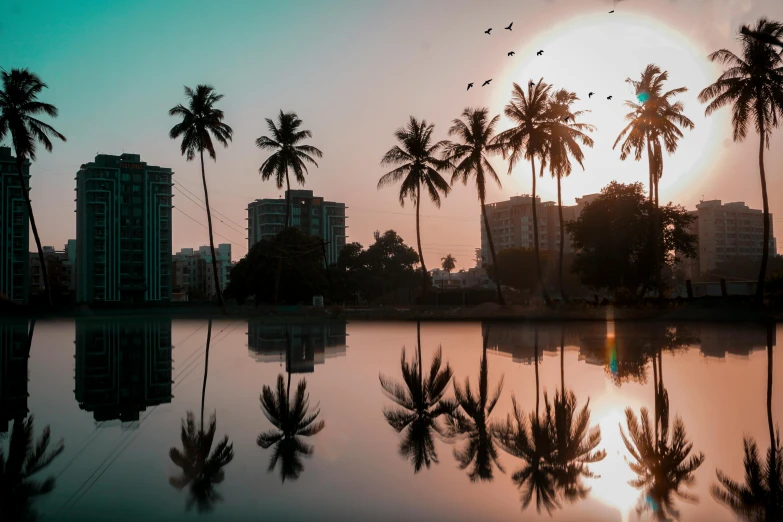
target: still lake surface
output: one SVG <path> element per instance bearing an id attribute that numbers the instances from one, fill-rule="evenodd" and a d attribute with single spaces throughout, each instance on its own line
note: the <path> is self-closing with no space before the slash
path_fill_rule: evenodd
<path id="1" fill-rule="evenodd" d="M 51 431 L 50 451 L 61 438 L 65 449 L 30 480 L 57 479 L 53 491 L 27 500 L 8 490 L 0 492 L 4 521 L 13 507 L 35 513 L 38 520 L 74 521 L 203 520 L 504 520 L 637 521 L 637 508 L 643 507 L 642 520 L 652 520 L 656 508 L 687 521 L 737 521 L 732 512 L 711 495 L 718 469 L 736 481 L 744 482 L 743 437 L 756 439 L 763 460 L 769 445 L 767 398 L 772 375 L 771 410 L 775 425 L 783 420 L 783 349 L 772 349 L 782 331 L 755 325 L 591 323 L 430 323 L 400 322 L 260 323 L 224 320 L 153 319 L 37 321 L 27 357 L 28 321 L 0 321 L 0 447 L 8 457 L 16 418 L 33 416 L 36 440 L 48 425 Z M 597 462 L 584 465 L 596 476 L 568 481 L 552 462 L 559 453 L 539 440 L 538 451 L 550 457 L 531 458 L 530 477 L 542 477 L 529 505 L 523 509 L 525 454 L 536 448 L 524 444 L 515 421 L 502 431 L 515 400 L 526 434 L 538 400 L 541 418 L 564 383 L 577 402 L 577 414 L 589 401 L 590 425 L 601 437 L 593 452 Z M 677 494 L 647 495 L 632 485 L 634 458 L 624 442 L 621 429 L 630 439 L 625 411 L 647 409 L 653 427 L 658 393 L 661 430 L 667 424 L 669 447 L 680 418 L 691 447 L 683 464 L 696 460 L 690 486 L 686 476 Z M 473 399 L 484 393 L 490 401 L 502 379 L 499 399 L 487 418 L 465 404 L 455 409 L 459 421 L 447 424 L 448 414 L 395 431 L 387 420 L 399 406 L 383 391 L 381 374 L 391 392 L 411 397 L 403 383 L 401 351 L 413 362 L 420 337 L 425 381 L 439 348 L 453 375 L 442 397 L 454 402 L 456 380 L 464 400 L 468 378 Z M 205 432 L 214 413 L 217 419 L 210 459 L 203 467 L 204 445 L 182 443 L 182 424 L 193 413 L 193 438 L 199 438 L 203 397 Z M 275 436 L 281 427 L 291 433 L 298 386 L 310 400 L 298 438 Z M 536 508 L 537 491 L 548 492 L 549 501 Z M 226 436 L 232 451 L 215 454 Z M 409 386 L 415 390 L 421 385 L 413 371 Z M 560 440 L 542 426 L 539 435 Z M 209 358 L 204 346 L 211 327 Z M 487 387 L 478 385 L 484 367 Z M 441 438 L 429 425 L 448 435 Z M 408 440 L 408 454 L 399 449 Z M 581 488 L 583 494 L 565 495 Z"/>

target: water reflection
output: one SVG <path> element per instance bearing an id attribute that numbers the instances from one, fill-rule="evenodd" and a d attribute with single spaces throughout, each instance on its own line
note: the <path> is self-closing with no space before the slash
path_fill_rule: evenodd
<path id="1" fill-rule="evenodd" d="M 779 429 L 775 432 L 772 413 L 773 356 L 774 336 L 774 325 L 768 325 L 766 329 L 767 371 L 767 391 L 766 404 L 769 435 L 769 447 L 766 454 L 766 459 L 763 463 L 759 456 L 758 446 L 752 437 L 745 437 L 743 441 L 745 478 L 744 484 L 735 481 L 720 470 L 716 470 L 719 485 L 713 485 L 711 492 L 714 498 L 728 507 L 740 518 L 749 522 L 783 521 L 783 448 L 781 444 Z"/>
<path id="2" fill-rule="evenodd" d="M 172 388 L 171 319 L 124 321 L 114 319 L 97 322 L 90 320 L 76 320 L 75 396 L 80 408 L 93 414 L 94 419 L 102 423 L 107 421 L 118 420 L 123 423 L 139 421 L 140 415 L 149 407 L 172 402 Z"/>
<path id="3" fill-rule="evenodd" d="M 253 358 L 260 362 L 285 362 L 286 371 L 292 373 L 312 373 L 318 364 L 324 364 L 327 359 L 344 356 L 346 352 L 346 321 L 334 321 L 325 322 L 301 323 L 272 323 L 248 322 L 248 347 Z"/>
<path id="4" fill-rule="evenodd" d="M 410 460 L 414 467 L 414 473 L 418 473 L 423 466 L 430 467 L 431 463 L 439 463 L 434 441 L 435 435 L 447 439 L 447 429 L 439 424 L 437 419 L 442 416 L 451 414 L 457 405 L 444 397 L 452 378 L 453 374 L 448 362 L 442 370 L 442 348 L 438 348 L 426 377 L 423 373 L 423 362 L 421 352 L 421 323 L 417 320 L 417 357 L 409 364 L 406 359 L 405 348 L 402 349 L 401 362 L 403 385 L 379 373 L 381 386 L 386 396 L 396 403 L 400 408 L 383 407 L 384 416 L 391 427 L 398 433 L 405 431 L 399 446 L 399 453 L 405 460 Z"/>
<path id="5" fill-rule="evenodd" d="M 304 470 L 302 459 L 311 457 L 315 448 L 304 441 L 302 437 L 311 437 L 324 430 L 325 422 L 317 419 L 321 409 L 316 405 L 313 412 L 310 412 L 309 395 L 306 391 L 307 384 L 304 378 L 298 383 L 295 397 L 290 396 L 291 373 L 312 371 L 313 365 L 307 358 L 301 359 L 295 354 L 314 354 L 312 348 L 320 337 L 312 333 L 322 334 L 325 330 L 322 325 L 304 330 L 287 325 L 283 325 L 281 335 L 274 338 L 274 345 L 280 338 L 285 343 L 286 365 L 288 376 L 287 387 L 282 374 L 278 375 L 275 391 L 270 386 L 264 385 L 260 399 L 263 412 L 274 428 L 260 434 L 257 439 L 257 445 L 265 449 L 274 447 L 269 460 L 268 471 L 272 472 L 279 463 L 282 483 L 287 479 L 296 480 Z M 264 352 L 268 348 L 262 343 L 258 348 Z M 306 364 L 299 364 L 303 359 Z M 298 326 L 314 326 L 312 325 L 294 325 Z"/>
<path id="6" fill-rule="evenodd" d="M 227 435 L 212 449 L 217 428 L 216 413 L 211 414 L 208 430 L 204 431 L 204 409 L 209 363 L 212 323 L 209 319 L 205 353 L 205 366 L 202 390 L 200 426 L 196 428 L 194 412 L 188 411 L 182 422 L 181 433 L 182 450 L 172 447 L 169 452 L 170 460 L 181 469 L 180 475 L 169 477 L 169 483 L 178 490 L 188 487 L 187 511 L 196 505 L 198 512 L 211 512 L 217 502 L 222 501 L 222 496 L 214 487 L 223 482 L 225 475 L 224 469 L 233 459 L 233 446 Z"/>
<path id="7" fill-rule="evenodd" d="M 7 433 L 9 428 L 9 422 L 14 419 L 27 417 L 28 409 L 28 354 L 35 326 L 35 322 L 30 323 L 28 331 L 28 322 L 25 318 L 0 322 L 0 434 Z"/>

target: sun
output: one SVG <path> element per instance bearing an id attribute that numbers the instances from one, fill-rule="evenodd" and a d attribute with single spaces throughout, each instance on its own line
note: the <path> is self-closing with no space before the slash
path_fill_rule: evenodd
<path id="1" fill-rule="evenodd" d="M 707 52 L 662 22 L 650 16 L 617 12 L 613 14 L 604 12 L 574 18 L 530 38 L 525 47 L 516 54 L 523 59 L 508 70 L 500 83 L 509 85 L 509 89 L 500 92 L 492 105 L 503 108 L 510 98 L 512 81 L 526 87 L 531 80 L 536 82 L 543 78 L 546 83 L 575 92 L 580 100 L 575 104 L 574 109 L 589 111 L 580 120 L 598 127 L 591 135 L 595 142 L 593 149 L 585 148 L 585 172 L 576 163 L 570 178 L 562 182 L 564 204 L 572 204 L 575 197 L 597 192 L 611 181 L 631 182 L 640 181 L 647 185 L 649 173 L 645 156 L 640 162 L 619 159 L 619 150 L 611 149 L 625 124 L 625 115 L 630 111 L 623 102 L 634 99 L 633 89 L 625 80 L 629 77 L 636 79 L 648 64 L 653 63 L 669 73 L 668 89 L 686 86 L 689 90 L 678 98 L 685 106 L 684 114 L 696 124 L 693 130 L 685 130 L 676 154 L 664 156 L 664 175 L 660 183 L 661 202 L 676 199 L 677 194 L 700 178 L 715 162 L 721 139 L 713 119 L 704 118 L 704 106 L 697 101 L 697 94 L 717 77 L 714 67 L 707 59 Z M 514 172 L 518 187 L 530 187 L 530 165 L 519 165 Z M 556 194 L 555 182 L 545 179 L 539 185 L 542 199 L 554 199 Z M 501 128 L 507 128 L 511 123 L 504 119 Z M 536 56 L 537 50 L 544 50 L 543 56 Z"/>

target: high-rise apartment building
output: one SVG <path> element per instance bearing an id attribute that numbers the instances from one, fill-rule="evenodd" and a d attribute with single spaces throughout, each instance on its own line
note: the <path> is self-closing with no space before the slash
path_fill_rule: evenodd
<path id="1" fill-rule="evenodd" d="M 689 231 L 698 237 L 698 256 L 694 259 L 683 259 L 683 267 L 688 278 L 695 278 L 715 270 L 720 263 L 741 259 L 761 259 L 763 244 L 763 214 L 761 209 L 751 209 L 743 202 L 734 202 L 722 204 L 720 200 L 700 201 L 690 214 L 696 218 L 692 224 Z M 770 213 L 769 222 L 769 255 L 773 257 L 777 252 L 773 229 L 774 217 Z"/>
<path id="2" fill-rule="evenodd" d="M 189 248 L 183 248 L 173 256 L 172 266 L 173 288 L 175 292 L 187 294 L 192 297 L 216 297 L 217 293 L 215 288 L 212 261 L 211 250 L 209 246 L 203 246 L 196 250 Z M 230 281 L 230 272 L 233 267 L 231 255 L 231 244 L 218 244 L 215 250 L 218 273 L 218 278 L 223 292 Z"/>
<path id="3" fill-rule="evenodd" d="M 151 320 L 130 322 L 113 320 L 98 322 L 87 320 L 76 320 L 76 344 L 75 396 L 80 408 L 93 413 L 95 421 L 119 420 L 124 423 L 138 421 L 141 413 L 151 406 L 169 403 L 172 397 L 172 365 L 171 320 Z"/>
<path id="4" fill-rule="evenodd" d="M 19 179 L 16 158 L 11 155 L 11 149 L 7 147 L 0 147 L 0 299 L 6 299 L 19 303 L 27 303 L 29 291 L 29 261 L 28 257 L 29 231 L 29 219 Z M 27 187 L 29 190 L 30 162 L 26 160 L 23 168 Z"/>
<path id="5" fill-rule="evenodd" d="M 291 219 L 290 226 L 297 228 L 309 235 L 321 237 L 326 241 L 327 259 L 330 264 L 336 263 L 340 252 L 346 243 L 346 207 L 344 203 L 326 201 L 321 197 L 315 197 L 311 190 L 291 190 Z M 286 200 L 287 192 L 281 199 L 258 199 L 248 204 L 248 249 L 263 239 L 270 239 L 283 230 L 286 213 Z"/>
<path id="6" fill-rule="evenodd" d="M 77 186 L 77 302 L 166 301 L 171 300 L 172 169 L 149 165 L 141 160 L 138 154 L 106 155 L 100 154 L 93 162 L 82 165 L 76 176 Z"/>

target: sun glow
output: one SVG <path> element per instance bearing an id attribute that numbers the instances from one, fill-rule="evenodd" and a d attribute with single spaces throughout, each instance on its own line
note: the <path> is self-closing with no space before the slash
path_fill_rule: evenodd
<path id="1" fill-rule="evenodd" d="M 626 182 L 640 181 L 647 185 L 648 175 L 646 157 L 637 163 L 631 158 L 621 162 L 619 149 L 613 150 L 614 141 L 626 124 L 624 118 L 629 111 L 623 102 L 634 99 L 634 92 L 625 79 L 638 77 L 647 64 L 652 63 L 669 72 L 668 89 L 684 86 L 690 90 L 677 98 L 685 104 L 685 113 L 696 125 L 692 131 L 685 130 L 676 154 L 664 156 L 664 175 L 660 183 L 661 201 L 674 200 L 690 206 L 693 201 L 679 201 L 678 194 L 707 172 L 713 163 L 722 138 L 713 120 L 704 118 L 704 106 L 697 101 L 697 94 L 717 77 L 715 68 L 706 58 L 708 51 L 700 48 L 662 22 L 649 16 L 618 12 L 611 15 L 604 12 L 574 18 L 538 35 L 525 38 L 525 46 L 516 53 L 523 59 L 497 83 L 510 87 L 499 91 L 494 106 L 501 108 L 509 101 L 512 81 L 526 87 L 529 82 L 542 79 L 558 88 L 565 88 L 576 93 L 580 99 L 573 108 L 588 111 L 580 120 L 598 127 L 592 134 L 595 144 L 592 150 L 585 148 L 585 173 L 575 164 L 571 177 L 562 183 L 564 204 L 572 204 L 574 197 L 597 192 L 611 180 Z M 529 191 L 531 182 L 529 164 L 516 167 L 514 190 Z M 555 183 L 546 178 L 539 183 L 541 199 L 554 199 L 556 195 Z M 508 128 L 511 123 L 504 119 L 501 128 Z M 538 49 L 545 50 L 544 56 L 535 56 Z"/>

